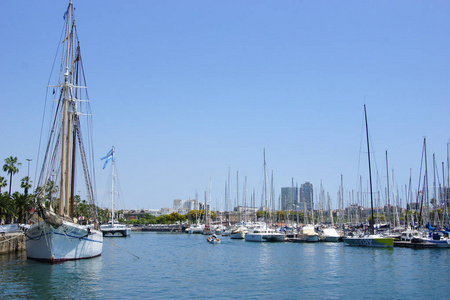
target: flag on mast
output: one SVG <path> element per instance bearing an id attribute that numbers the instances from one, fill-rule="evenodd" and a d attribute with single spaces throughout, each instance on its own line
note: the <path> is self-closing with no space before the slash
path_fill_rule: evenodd
<path id="1" fill-rule="evenodd" d="M 103 167 L 103 169 L 104 169 L 109 161 L 113 160 L 114 156 L 114 146 L 105 156 L 101 158 L 101 160 L 105 160 Z"/>

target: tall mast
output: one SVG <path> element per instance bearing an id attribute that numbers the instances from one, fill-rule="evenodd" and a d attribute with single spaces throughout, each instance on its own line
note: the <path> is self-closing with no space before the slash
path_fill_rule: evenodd
<path id="1" fill-rule="evenodd" d="M 236 201 L 236 205 L 238 216 L 238 222 L 239 224 L 241 220 L 240 219 L 239 201 L 239 181 L 238 170 L 236 173 L 237 178 L 236 176 L 236 180 L 237 185 L 236 190 L 236 197 L 237 195 Z"/>
<path id="2" fill-rule="evenodd" d="M 69 70 L 70 62 L 69 58 L 70 54 L 71 38 L 71 29 L 72 7 L 72 1 L 70 1 L 69 6 L 67 12 L 67 35 L 65 40 L 66 42 L 66 63 L 64 77 L 64 83 L 62 89 L 62 97 L 63 105 L 61 131 L 62 138 L 61 157 L 61 165 L 60 188 L 60 193 L 59 214 L 63 216 L 68 207 L 68 191 L 68 187 L 69 169 L 68 165 L 69 163 L 68 154 L 70 150 L 68 148 L 69 144 L 68 139 L 68 128 L 69 124 L 68 117 L 68 102 L 70 98 L 70 91 Z"/>
<path id="3" fill-rule="evenodd" d="M 391 216 L 390 201 L 389 184 L 389 168 L 388 157 L 388 153 L 386 149 L 386 163 L 387 181 L 387 197 L 388 211 L 389 227 L 389 231 L 391 228 Z"/>
<path id="4" fill-rule="evenodd" d="M 424 155 L 425 163 L 425 171 L 423 188 L 426 189 L 426 190 L 422 192 L 421 204 L 420 206 L 419 219 L 418 226 L 421 226 L 422 220 L 423 204 L 424 196 L 427 202 L 428 198 L 428 176 L 427 163 L 426 144 L 426 137 L 424 137 L 423 151 Z"/>
<path id="5" fill-rule="evenodd" d="M 371 216 L 370 229 L 372 234 L 374 234 L 374 222 L 373 207 L 373 203 L 372 184 L 371 168 L 370 155 L 369 139 L 368 128 L 368 123 L 367 119 L 366 106 L 364 105 L 365 120 L 366 130 L 367 147 L 368 153 L 369 176 L 370 188 L 371 209 Z"/>
<path id="6" fill-rule="evenodd" d="M 115 208 L 114 197 L 115 189 L 114 191 L 115 185 L 115 149 L 113 145 L 112 150 L 112 194 L 111 198 L 112 204 L 112 212 L 111 225 L 114 226 L 115 214 Z"/>
<path id="7" fill-rule="evenodd" d="M 265 151 L 265 147 L 263 151 L 264 161 L 264 211 L 266 211 L 267 205 L 267 173 L 266 166 Z M 267 223 L 267 211 L 265 214 L 265 220 Z"/>

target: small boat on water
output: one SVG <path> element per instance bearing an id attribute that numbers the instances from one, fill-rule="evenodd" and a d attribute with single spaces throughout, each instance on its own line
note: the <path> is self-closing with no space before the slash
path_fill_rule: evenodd
<path id="1" fill-rule="evenodd" d="M 212 236 L 207 238 L 207 242 L 213 244 L 219 244 L 221 242 L 220 239 L 221 238 L 218 238 L 215 234 L 213 235 Z"/>

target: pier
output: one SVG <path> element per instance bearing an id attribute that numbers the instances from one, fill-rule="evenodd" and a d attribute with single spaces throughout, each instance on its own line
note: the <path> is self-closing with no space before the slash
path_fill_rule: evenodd
<path id="1" fill-rule="evenodd" d="M 20 233 L 6 233 L 1 235 L 0 238 L 0 254 L 12 253 L 26 250 L 25 245 L 25 236 L 23 233 L 19 232 Z"/>
<path id="2" fill-rule="evenodd" d="M 169 225 L 163 224 L 156 224 L 154 225 L 150 225 L 139 227 L 132 227 L 133 232 L 134 231 L 141 231 L 162 232 L 167 232 L 180 233 L 184 233 L 187 227 L 186 225 L 170 224 Z"/>

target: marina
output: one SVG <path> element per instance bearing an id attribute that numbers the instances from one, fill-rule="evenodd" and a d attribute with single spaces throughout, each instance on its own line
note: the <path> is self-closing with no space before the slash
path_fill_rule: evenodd
<path id="1" fill-rule="evenodd" d="M 384 3 L 237 2 L 196 4 L 180 2 L 119 1 L 99 2 L 66 0 L 58 4 L 28 0 L 23 3 L 0 1 L 0 26 L 5 30 L 1 76 L 2 130 L 0 189 L 0 299 L 433 299 L 449 299 L 447 287 L 450 268 L 450 140 L 448 136 L 448 78 L 450 45 L 445 38 L 450 4 L 439 3 L 431 8 L 419 1 L 389 3 L 389 14 Z"/>

